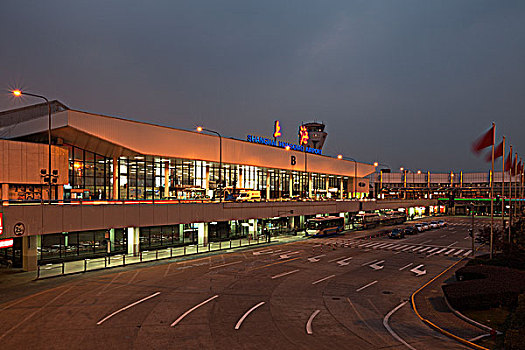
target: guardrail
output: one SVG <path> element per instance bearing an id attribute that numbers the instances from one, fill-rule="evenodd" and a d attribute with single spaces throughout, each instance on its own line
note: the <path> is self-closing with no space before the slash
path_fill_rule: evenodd
<path id="1" fill-rule="evenodd" d="M 121 267 L 140 263 L 181 257 L 211 252 L 269 243 L 273 242 L 265 236 L 257 236 L 255 240 L 248 237 L 243 237 L 236 239 L 231 239 L 226 241 L 210 242 L 203 244 L 186 245 L 177 247 L 170 247 L 146 251 L 141 251 L 135 254 L 126 254 L 110 255 L 98 258 L 87 258 L 79 260 L 69 261 L 64 261 L 59 263 L 38 265 L 36 279 L 40 279 L 71 274 L 84 273 L 89 271 L 93 271 L 110 268 Z"/>

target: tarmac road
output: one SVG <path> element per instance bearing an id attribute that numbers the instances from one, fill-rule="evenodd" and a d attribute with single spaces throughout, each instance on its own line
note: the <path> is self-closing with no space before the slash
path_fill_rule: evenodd
<path id="1" fill-rule="evenodd" d="M 354 239 L 352 233 L 330 238 L 315 238 L 292 243 L 262 247 L 179 262 L 167 262 L 145 267 L 132 267 L 100 273 L 53 279 L 54 283 L 39 281 L 27 285 L 26 296 L 0 304 L 0 343 L 3 349 L 95 349 L 383 349 L 462 349 L 461 345 L 430 329 L 419 320 L 406 302 L 414 291 L 453 263 L 470 254 L 470 239 L 466 239 L 470 221 L 466 218 L 448 218 L 449 226 L 393 241 L 385 237 L 372 239 Z M 38 283 L 47 283 L 44 288 Z"/>

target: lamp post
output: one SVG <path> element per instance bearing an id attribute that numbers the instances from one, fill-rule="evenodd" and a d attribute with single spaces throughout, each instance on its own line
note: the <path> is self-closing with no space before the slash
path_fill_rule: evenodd
<path id="1" fill-rule="evenodd" d="M 354 159 L 350 157 L 345 157 L 349 160 L 353 161 L 354 163 L 354 172 L 353 189 L 353 193 L 354 198 L 357 198 L 357 182 L 356 184 L 357 178 L 357 161 Z M 342 159 L 344 157 L 339 158 L 340 154 L 338 157 L 338 159 Z"/>
<path id="2" fill-rule="evenodd" d="M 51 108 L 50 101 L 45 97 L 41 95 L 25 92 L 20 91 L 22 90 L 13 90 L 12 92 L 14 96 L 19 97 L 23 95 L 31 96 L 45 100 L 48 106 L 48 168 L 47 175 L 44 176 L 44 182 L 47 180 L 49 184 L 49 194 L 48 203 L 51 204 L 51 197 L 52 185 L 51 181 L 52 175 L 51 165 L 52 167 L 51 158 Z"/>
<path id="3" fill-rule="evenodd" d="M 220 133 L 216 131 L 204 128 L 202 126 L 198 126 L 196 131 L 201 132 L 205 131 L 207 132 L 216 134 L 219 138 L 219 185 L 222 189 L 222 143 L 222 137 Z M 222 198 L 223 194 L 222 192 L 220 195 L 220 202 L 222 202 Z"/>

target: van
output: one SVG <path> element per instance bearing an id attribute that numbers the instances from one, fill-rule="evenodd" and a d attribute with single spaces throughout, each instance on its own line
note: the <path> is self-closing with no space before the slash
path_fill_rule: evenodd
<path id="1" fill-rule="evenodd" d="M 247 190 L 249 191 L 244 191 L 239 194 L 236 199 L 236 201 L 242 202 L 249 201 L 260 201 L 261 199 L 261 195 L 260 191 L 254 190 Z"/>

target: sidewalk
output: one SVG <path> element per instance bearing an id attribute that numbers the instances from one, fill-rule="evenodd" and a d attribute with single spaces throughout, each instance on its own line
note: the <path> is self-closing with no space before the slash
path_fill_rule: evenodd
<path id="1" fill-rule="evenodd" d="M 421 317 L 431 322 L 442 329 L 458 337 L 468 340 L 478 337 L 488 333 L 456 316 L 447 305 L 441 286 L 449 279 L 455 279 L 454 274 L 456 270 L 464 266 L 468 260 L 464 260 L 435 280 L 423 289 L 416 295 L 414 300 L 417 310 Z"/>

